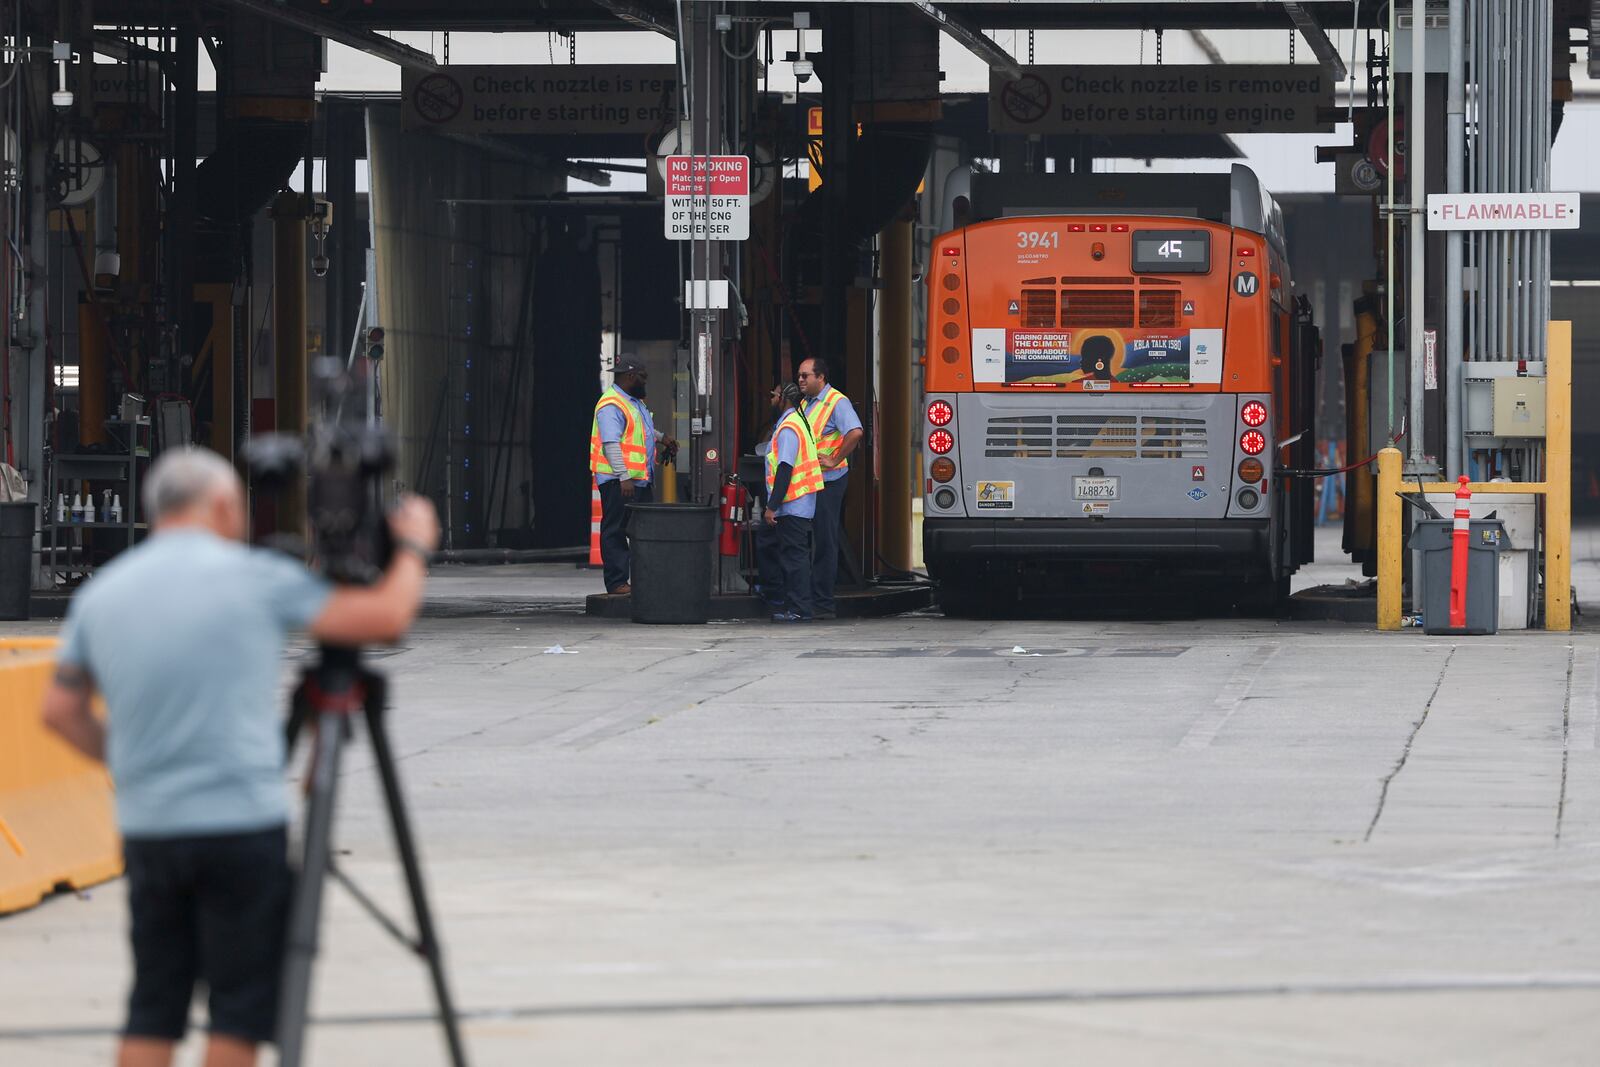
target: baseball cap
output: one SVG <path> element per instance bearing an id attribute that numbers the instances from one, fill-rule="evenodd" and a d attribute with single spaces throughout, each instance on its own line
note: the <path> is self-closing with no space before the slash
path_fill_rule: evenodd
<path id="1" fill-rule="evenodd" d="M 624 354 L 616 358 L 613 372 L 615 376 L 633 373 L 645 374 L 649 372 L 643 360 L 636 355 Z"/>

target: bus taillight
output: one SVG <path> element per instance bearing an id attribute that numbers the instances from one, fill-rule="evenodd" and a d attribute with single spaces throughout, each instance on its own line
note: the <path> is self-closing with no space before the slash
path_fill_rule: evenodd
<path id="1" fill-rule="evenodd" d="M 1252 428 L 1258 428 L 1265 424 L 1268 418 L 1268 410 L 1265 404 L 1257 400 L 1252 400 L 1245 403 L 1241 409 L 1240 416 L 1245 425 Z"/>
<path id="2" fill-rule="evenodd" d="M 928 445 L 931 451 L 938 455 L 945 455 L 954 449 L 954 438 L 952 433 L 945 429 L 936 429 L 929 434 Z M 1263 437 L 1262 448 L 1265 446 Z"/>
<path id="3" fill-rule="evenodd" d="M 1251 458 L 1243 460 L 1239 465 L 1238 472 L 1240 480 L 1247 483 L 1254 484 L 1260 481 L 1264 473 L 1264 466 L 1260 460 Z"/>
<path id="4" fill-rule="evenodd" d="M 927 411 L 927 419 L 934 427 L 945 427 L 953 420 L 954 410 L 950 403 L 942 399 L 936 399 L 929 404 Z"/>
<path id="5" fill-rule="evenodd" d="M 1258 455 L 1264 451 L 1267 443 L 1265 436 L 1258 430 L 1251 429 L 1244 432 L 1239 439 L 1239 446 L 1244 453 L 1250 456 Z"/>
<path id="6" fill-rule="evenodd" d="M 930 465 L 929 472 L 933 481 L 943 484 L 949 482 L 954 478 L 956 471 L 954 462 L 947 457 L 938 458 Z"/>

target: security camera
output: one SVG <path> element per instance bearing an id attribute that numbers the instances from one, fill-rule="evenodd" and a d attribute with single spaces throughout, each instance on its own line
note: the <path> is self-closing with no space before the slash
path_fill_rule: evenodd
<path id="1" fill-rule="evenodd" d="M 319 278 L 326 276 L 330 268 L 330 260 L 326 255 L 318 254 L 312 258 L 311 263 L 313 274 Z"/>
<path id="2" fill-rule="evenodd" d="M 814 63 L 806 59 L 799 59 L 793 62 L 793 72 L 797 82 L 803 84 L 809 81 L 814 74 Z"/>

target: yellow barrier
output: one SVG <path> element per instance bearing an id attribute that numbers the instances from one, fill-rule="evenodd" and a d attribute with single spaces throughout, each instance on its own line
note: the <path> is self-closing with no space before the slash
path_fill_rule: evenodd
<path id="1" fill-rule="evenodd" d="M 1545 480 L 1540 482 L 1512 482 L 1470 483 L 1471 494 L 1537 494 L 1544 498 L 1544 557 L 1545 629 L 1565 632 L 1571 629 L 1571 322 L 1554 320 L 1547 325 Z M 1399 630 L 1401 622 L 1402 512 L 1405 506 L 1398 493 L 1416 489 L 1413 483 L 1402 484 L 1402 457 L 1398 450 L 1391 448 L 1381 451 L 1377 461 L 1378 524 L 1378 630 Z M 1454 494 L 1457 483 L 1424 483 L 1422 491 L 1432 494 Z"/>
<path id="2" fill-rule="evenodd" d="M 53 639 L 9 639 L 0 641 L 0 915 L 32 906 L 61 885 L 79 889 L 117 877 L 122 871 L 122 851 L 116 831 L 110 777 L 102 766 L 83 757 L 44 727 L 40 717 L 41 702 L 53 671 Z"/>

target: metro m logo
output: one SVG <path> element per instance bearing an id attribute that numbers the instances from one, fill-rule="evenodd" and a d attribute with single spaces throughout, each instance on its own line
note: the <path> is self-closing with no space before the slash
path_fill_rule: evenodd
<path id="1" fill-rule="evenodd" d="M 1249 297 L 1255 295 L 1258 290 L 1258 277 L 1247 270 L 1236 275 L 1234 286 L 1236 294 L 1242 297 Z"/>

